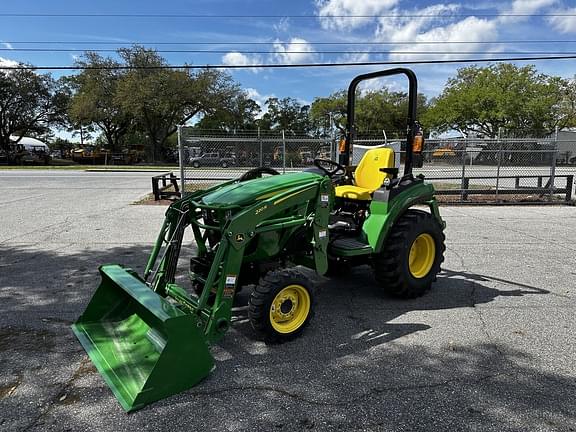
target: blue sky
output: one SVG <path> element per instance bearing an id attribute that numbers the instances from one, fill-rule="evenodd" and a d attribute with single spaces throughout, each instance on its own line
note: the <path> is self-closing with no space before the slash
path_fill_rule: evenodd
<path id="1" fill-rule="evenodd" d="M 222 51 L 217 53 L 162 53 L 169 63 L 219 64 L 289 63 L 342 61 L 482 58 L 488 56 L 485 51 L 498 51 L 502 56 L 524 51 L 576 52 L 576 43 L 505 43 L 519 40 L 576 41 L 576 0 L 470 0 L 452 2 L 400 0 L 312 0 L 273 1 L 255 0 L 166 0 L 162 2 L 146 0 L 136 2 L 103 0 L 97 2 L 33 1 L 3 2 L 0 13 L 77 14 L 132 14 L 259 15 L 251 18 L 203 18 L 49 17 L 0 17 L 0 62 L 7 64 L 16 61 L 46 66 L 71 65 L 77 53 L 59 52 L 20 52 L 17 48 L 91 48 L 114 49 L 115 45 L 95 43 L 102 42 L 128 45 L 137 42 L 160 50 L 181 49 L 208 49 Z M 379 67 L 367 67 L 277 70 L 267 69 L 234 70 L 231 75 L 260 103 L 269 96 L 293 97 L 306 102 L 346 87 L 350 79 L 357 74 L 372 71 Z M 429 96 L 438 95 L 449 76 L 453 76 L 458 65 L 414 66 L 420 81 L 420 90 Z M 576 60 L 536 62 L 537 68 L 545 73 L 569 77 L 576 75 Z M 349 15 L 401 15 L 396 18 L 341 18 Z M 371 83 L 398 89 L 405 85 L 401 80 Z M 153 42 L 176 43 L 195 42 L 201 45 L 158 45 Z M 64 42 L 59 44 L 20 44 L 25 41 Z M 395 51 L 382 54 L 353 53 L 349 51 L 384 51 Z M 348 51 L 344 54 L 325 54 L 327 50 Z M 543 14 L 573 15 L 564 17 L 536 16 Z M 355 43 L 355 45 L 325 45 L 328 43 Z M 232 44 L 258 42 L 258 46 Z M 270 53 L 242 53 L 250 50 Z M 456 44 L 462 41 L 481 43 Z M 405 15 L 426 15 L 417 18 Z M 443 54 L 424 54 L 431 51 Z"/>

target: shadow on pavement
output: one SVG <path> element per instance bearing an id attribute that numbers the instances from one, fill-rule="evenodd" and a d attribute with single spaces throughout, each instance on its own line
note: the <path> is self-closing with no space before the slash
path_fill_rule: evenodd
<path id="1" fill-rule="evenodd" d="M 361 268 L 338 280 L 326 280 L 319 286 L 317 314 L 310 327 L 296 341 L 271 347 L 255 339 L 245 315 L 246 290 L 240 294 L 232 330 L 214 350 L 218 368 L 201 385 L 130 415 L 125 415 L 69 330 L 69 324 L 81 313 L 99 283 L 98 264 L 118 262 L 142 271 L 149 249 L 132 246 L 105 250 L 51 251 L 13 247 L 2 252 L 0 266 L 0 430 L 160 430 L 177 425 L 177 429 L 232 430 L 498 430 L 574 430 L 576 379 L 549 369 L 545 362 L 509 345 L 492 342 L 487 334 L 467 340 L 463 334 L 456 341 L 443 340 L 425 345 L 410 340 L 418 333 L 431 329 L 435 310 L 469 310 L 504 296 L 547 295 L 547 290 L 492 277 L 464 272 L 444 271 L 430 293 L 419 299 L 402 301 L 386 298 L 380 292 L 367 268 Z M 415 321 L 410 314 L 420 311 Z"/>

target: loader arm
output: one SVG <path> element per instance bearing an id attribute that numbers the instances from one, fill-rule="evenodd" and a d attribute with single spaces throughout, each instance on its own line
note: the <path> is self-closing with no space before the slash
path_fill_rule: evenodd
<path id="1" fill-rule="evenodd" d="M 232 304 L 247 246 L 261 234 L 268 232 L 283 232 L 288 239 L 295 228 L 308 226 L 311 234 L 312 254 L 292 256 L 293 261 L 313 269 L 322 274 L 327 270 L 328 222 L 331 198 L 331 183 L 327 177 L 317 182 L 288 189 L 281 193 L 256 203 L 229 216 L 226 222 L 219 226 L 209 225 L 203 220 L 202 209 L 209 207 L 201 203 L 203 194 L 197 194 L 174 203 L 167 211 L 166 218 L 145 272 L 151 279 L 147 282 L 158 295 L 171 297 L 197 316 L 208 342 L 212 343 L 220 339 L 228 328 Z M 200 257 L 211 252 L 212 265 L 206 278 L 191 272 L 191 278 L 203 284 L 202 293 L 197 299 L 186 294 L 184 290 L 174 284 L 176 266 L 182 243 L 184 231 L 189 224 L 192 228 Z M 221 236 L 218 245 L 214 248 L 207 244 L 206 237 L 202 230 L 216 231 Z M 221 213 L 231 212 L 238 207 L 231 205 L 220 209 Z M 294 208 L 298 210 L 286 217 L 286 211 Z"/>
<path id="2" fill-rule="evenodd" d="M 305 181 L 244 207 L 233 203 L 215 208 L 202 201 L 208 196 L 228 186 L 232 188 L 238 185 L 233 181 L 206 191 L 199 191 L 170 205 L 142 278 L 130 269 L 117 265 L 100 266 L 102 281 L 84 313 L 73 326 L 73 331 L 125 410 L 130 411 L 193 386 L 209 374 L 215 365 L 208 346 L 219 340 L 230 326 L 232 303 L 238 284 L 246 249 L 251 243 L 270 232 L 280 233 L 280 245 L 297 230 L 304 230 L 310 238 L 312 250 L 290 259 L 324 273 L 327 267 L 328 221 L 333 192 L 329 178 L 307 175 Z M 185 230 L 190 225 L 192 230 L 197 246 L 197 258 L 211 262 L 207 274 L 190 273 L 192 281 L 203 285 L 200 297 L 189 294 L 187 290 L 174 282 Z"/>

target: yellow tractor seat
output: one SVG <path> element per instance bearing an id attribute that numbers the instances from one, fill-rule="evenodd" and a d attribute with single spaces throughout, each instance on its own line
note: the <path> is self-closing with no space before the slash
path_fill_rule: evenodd
<path id="1" fill-rule="evenodd" d="M 392 175 L 380 171 L 381 168 L 394 168 L 395 164 L 395 158 L 394 151 L 390 148 L 375 148 L 367 151 L 362 158 L 354 173 L 354 185 L 344 185 L 335 187 L 335 193 L 337 197 L 355 200 L 371 200 L 373 192 L 382 186 L 385 178 Z"/>

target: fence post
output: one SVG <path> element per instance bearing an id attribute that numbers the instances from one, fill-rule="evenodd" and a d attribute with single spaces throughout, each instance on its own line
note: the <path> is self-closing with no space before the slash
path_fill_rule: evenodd
<path id="1" fill-rule="evenodd" d="M 567 202 L 570 202 L 572 198 L 572 190 L 574 186 L 574 175 L 570 175 L 566 177 L 566 193 L 565 198 Z"/>
<path id="2" fill-rule="evenodd" d="M 550 171 L 550 183 L 549 193 L 552 197 L 555 186 L 555 175 L 558 152 L 558 136 L 559 130 L 558 126 L 555 127 L 554 142 L 554 150 L 552 156 Z"/>
<path id="3" fill-rule="evenodd" d="M 499 191 L 499 185 L 500 173 L 502 158 L 502 150 L 503 152 L 501 136 L 502 134 L 502 129 L 503 128 L 499 127 L 498 132 L 498 160 L 497 164 L 496 183 L 496 187 L 495 194 L 496 200 L 498 199 Z"/>
<path id="4" fill-rule="evenodd" d="M 257 139 L 259 144 L 259 166 L 262 167 L 263 165 L 263 145 L 260 132 L 260 127 L 258 127 L 258 135 Z"/>
<path id="5" fill-rule="evenodd" d="M 154 198 L 156 201 L 160 200 L 160 196 L 158 184 L 158 178 L 155 176 L 153 176 L 152 179 L 152 190 L 154 197 Z"/>
<path id="6" fill-rule="evenodd" d="M 469 186 L 469 181 L 470 180 L 465 177 L 466 171 L 466 152 L 467 151 L 463 150 L 461 156 L 462 160 L 461 181 L 461 196 L 460 194 L 461 201 L 463 201 L 467 200 L 467 190 Z"/>
<path id="7" fill-rule="evenodd" d="M 332 160 L 337 161 L 338 159 L 338 152 L 337 131 L 335 125 L 331 125 L 330 138 L 330 156 Z"/>
<path id="8" fill-rule="evenodd" d="M 467 141 L 467 136 L 464 136 L 464 147 L 466 152 L 466 156 L 469 156 L 470 158 L 470 168 L 472 168 L 473 164 L 473 157 L 472 153 L 468 150 L 469 148 L 468 139 Z"/>
<path id="9" fill-rule="evenodd" d="M 177 130 L 177 134 L 179 154 L 180 176 L 180 197 L 184 198 L 185 194 L 185 163 L 186 163 L 184 155 L 184 151 L 181 133 L 182 126 L 178 124 Z"/>
<path id="10" fill-rule="evenodd" d="M 283 175 L 286 171 L 286 147 L 285 136 L 285 132 L 286 131 L 282 130 L 282 139 L 283 157 Z"/>
<path id="11" fill-rule="evenodd" d="M 467 201 L 468 199 L 469 182 L 469 178 L 464 177 L 462 183 L 463 185 L 461 193 L 461 201 Z"/>

